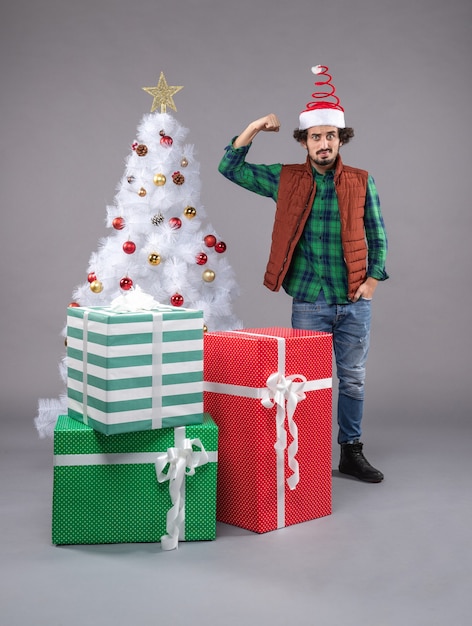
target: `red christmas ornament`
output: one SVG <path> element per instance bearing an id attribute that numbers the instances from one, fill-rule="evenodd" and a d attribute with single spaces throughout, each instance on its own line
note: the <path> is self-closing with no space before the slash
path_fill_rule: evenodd
<path id="1" fill-rule="evenodd" d="M 123 229 L 125 225 L 125 221 L 124 218 L 120 217 L 117 217 L 113 219 L 112 224 L 113 228 L 114 228 L 117 230 L 121 230 Z"/>
<path id="2" fill-rule="evenodd" d="M 88 282 L 91 283 L 97 279 L 96 274 L 93 272 L 92 272 L 88 274 Z"/>
<path id="3" fill-rule="evenodd" d="M 135 151 L 139 144 L 137 141 L 135 141 L 131 144 L 133 145 L 131 146 L 134 151 Z"/>
<path id="4" fill-rule="evenodd" d="M 202 252 L 203 253 L 199 253 L 196 257 L 196 263 L 199 265 L 204 265 L 207 261 L 208 258 L 206 254 Z"/>
<path id="5" fill-rule="evenodd" d="M 220 241 L 215 244 L 215 251 L 218 253 L 224 253 L 226 249 L 226 245 L 224 242 Z"/>
<path id="6" fill-rule="evenodd" d="M 127 254 L 132 254 L 134 253 L 136 249 L 136 245 L 134 242 L 130 241 L 125 241 L 122 247 L 124 252 Z"/>
<path id="7" fill-rule="evenodd" d="M 171 296 L 170 301 L 173 306 L 178 307 L 182 306 L 184 302 L 184 299 L 182 295 L 178 293 L 175 293 L 175 294 Z"/>
<path id="8" fill-rule="evenodd" d="M 169 219 L 169 224 L 172 229 L 180 229 L 182 225 L 182 221 L 177 217 L 173 217 Z"/>
<path id="9" fill-rule="evenodd" d="M 171 147 L 173 143 L 173 141 L 172 137 L 166 135 L 162 135 L 164 136 L 161 136 L 160 143 L 161 145 L 167 147 Z"/>
<path id="10" fill-rule="evenodd" d="M 214 247 L 217 241 L 216 237 L 213 235 L 208 235 L 204 237 L 204 242 L 207 247 Z"/>
<path id="11" fill-rule="evenodd" d="M 80 304 L 77 302 L 74 301 L 69 303 L 68 307 L 72 307 L 72 308 L 76 307 L 80 307 Z"/>
<path id="12" fill-rule="evenodd" d="M 127 291 L 131 289 L 133 285 L 133 280 L 128 277 L 123 277 L 120 281 L 120 286 L 123 290 Z"/>

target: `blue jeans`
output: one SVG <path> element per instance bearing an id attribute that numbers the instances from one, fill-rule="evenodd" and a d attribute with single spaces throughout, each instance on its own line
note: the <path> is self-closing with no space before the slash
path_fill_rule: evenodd
<path id="1" fill-rule="evenodd" d="M 311 303 L 293 300 L 292 309 L 292 324 L 293 328 L 328 332 L 333 333 L 333 345 L 336 363 L 337 376 L 339 381 L 338 392 L 338 409 L 337 413 L 338 429 L 338 444 L 361 439 L 361 424 L 363 412 L 366 363 L 370 342 L 371 300 L 361 299 L 353 303 L 338 305 L 330 305 L 326 303 L 322 290 L 316 301 Z"/>

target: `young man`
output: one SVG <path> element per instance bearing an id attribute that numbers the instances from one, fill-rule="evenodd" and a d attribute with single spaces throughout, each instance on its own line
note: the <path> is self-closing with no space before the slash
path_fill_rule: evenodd
<path id="1" fill-rule="evenodd" d="M 280 123 L 276 115 L 270 114 L 254 121 L 228 146 L 218 168 L 226 178 L 247 189 L 264 196 L 272 197 L 277 204 L 270 255 L 264 280 L 264 285 L 275 292 L 282 287 L 292 298 L 292 326 L 296 328 L 332 332 L 339 386 L 338 403 L 338 442 L 341 447 L 339 471 L 367 482 L 377 483 L 383 481 L 383 474 L 366 460 L 360 439 L 364 399 L 365 369 L 370 339 L 371 301 L 378 282 L 388 278 L 385 268 L 387 240 L 377 192 L 373 178 L 365 171 L 344 165 L 339 152 L 341 146 L 354 136 L 353 129 L 345 126 L 344 109 L 340 106 L 326 66 L 315 66 L 312 71 L 328 78 L 314 84 L 328 86 L 329 92 L 316 91 L 311 95 L 314 99 L 300 115 L 299 128 L 294 131 L 294 137 L 308 153 L 305 164 L 285 165 L 258 165 L 247 163 L 245 159 L 252 142 L 259 132 L 279 132 Z"/>

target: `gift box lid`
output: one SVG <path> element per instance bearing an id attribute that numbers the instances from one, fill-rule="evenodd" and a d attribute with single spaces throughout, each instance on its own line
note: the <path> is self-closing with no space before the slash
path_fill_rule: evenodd
<path id="1" fill-rule="evenodd" d="M 204 381 L 209 382 L 232 383 L 238 382 L 251 387 L 264 387 L 268 377 L 280 368 L 280 344 L 283 343 L 284 376 L 302 374 L 309 380 L 332 378 L 332 333 L 279 327 L 268 328 L 250 328 L 239 331 L 217 331 L 204 334 Z"/>
<path id="2" fill-rule="evenodd" d="M 60 415 L 57 421 L 54 433 L 54 455 L 68 455 L 101 454 L 145 452 L 160 452 L 174 446 L 175 435 L 174 428 L 167 428 L 134 432 L 130 432 L 108 435 L 101 433 L 86 425 L 66 415 Z M 176 428 L 185 428 L 185 436 L 190 439 L 199 438 L 207 450 L 216 451 L 218 442 L 218 428 L 209 414 L 205 412 L 202 424 L 184 426 Z"/>
<path id="3" fill-rule="evenodd" d="M 331 337 L 333 333 L 328 333 L 321 331 L 298 329 L 287 327 L 262 327 L 260 328 L 244 328 L 240 330 L 228 331 L 213 331 L 207 335 L 224 335 L 232 337 L 239 338 L 242 336 L 249 341 L 260 341 L 269 340 L 275 337 L 279 337 L 291 340 L 309 337 Z"/>
<path id="4" fill-rule="evenodd" d="M 182 319 L 203 318 L 203 311 L 196 309 L 189 309 L 164 305 L 160 305 L 150 310 L 145 310 L 129 312 L 118 312 L 109 307 L 90 306 L 86 307 L 67 307 L 67 316 L 78 318 L 83 318 L 86 313 L 91 321 L 97 321 L 108 324 L 122 324 L 145 321 L 152 321 L 154 315 L 159 314 L 163 316 L 163 319 Z"/>

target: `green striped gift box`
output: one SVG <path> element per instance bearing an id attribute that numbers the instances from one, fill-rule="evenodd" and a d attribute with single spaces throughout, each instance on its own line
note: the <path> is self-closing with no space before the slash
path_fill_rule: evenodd
<path id="1" fill-rule="evenodd" d="M 68 307 L 67 312 L 67 379 L 68 415 L 105 434 L 113 434 L 202 423 L 203 416 L 203 312 L 162 305 L 149 311 L 118 313 L 106 307 Z"/>
<path id="2" fill-rule="evenodd" d="M 195 468 L 194 474 L 187 473 L 181 488 L 181 495 L 184 512 L 178 535 L 178 541 L 214 540 L 216 536 L 216 500 L 218 429 L 210 415 L 204 414 L 202 424 L 150 431 L 124 433 L 108 436 L 64 415 L 58 418 L 54 434 L 54 470 L 52 516 L 52 543 L 58 545 L 151 542 L 160 542 L 168 531 L 168 515 L 173 505 L 169 481 L 161 482 L 157 478 L 156 463 L 163 453 L 179 449 L 187 438 L 192 442 L 198 439 L 206 454 L 206 462 Z M 196 454 L 201 454 L 197 445 Z"/>

